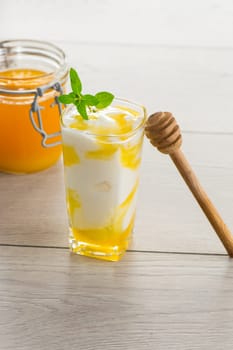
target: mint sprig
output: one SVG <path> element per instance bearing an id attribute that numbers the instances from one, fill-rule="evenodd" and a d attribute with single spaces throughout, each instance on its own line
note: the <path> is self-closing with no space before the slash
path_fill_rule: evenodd
<path id="1" fill-rule="evenodd" d="M 72 89 L 72 93 L 60 95 L 58 98 L 59 102 L 66 104 L 73 104 L 76 106 L 78 113 L 84 118 L 82 119 L 88 120 L 88 116 L 87 109 L 91 112 L 95 112 L 96 110 L 105 108 L 110 105 L 114 98 L 114 95 L 108 92 L 103 91 L 98 93 L 94 95 L 88 94 L 82 94 L 82 84 L 78 74 L 75 69 L 71 68 L 70 71 L 70 80 Z"/>

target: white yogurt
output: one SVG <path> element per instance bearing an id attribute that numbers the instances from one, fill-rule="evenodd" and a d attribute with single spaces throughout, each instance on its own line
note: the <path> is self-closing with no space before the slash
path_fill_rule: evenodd
<path id="1" fill-rule="evenodd" d="M 135 149 L 142 138 L 143 130 L 138 131 L 124 140 L 121 139 L 119 120 L 114 120 L 113 115 L 125 114 L 123 118 L 131 122 L 133 130 L 142 123 L 142 117 L 134 115 L 128 111 L 113 107 L 109 107 L 94 114 L 96 118 L 86 121 L 82 121 L 83 125 L 87 124 L 87 130 L 81 130 L 71 127 L 76 120 L 76 112 L 74 109 L 71 114 L 63 114 L 62 140 L 65 146 L 71 147 L 78 156 L 79 162 L 70 165 L 65 167 L 65 177 L 66 187 L 74 191 L 78 195 L 81 205 L 73 210 L 72 224 L 75 228 L 84 229 L 102 228 L 107 226 L 114 221 L 116 213 L 125 201 L 137 184 L 138 180 L 138 167 L 130 167 L 122 161 L 122 147 L 128 147 L 129 151 Z M 122 230 L 125 229 L 129 224 L 135 209 L 135 195 L 125 211 Z M 118 135 L 101 139 L 97 137 L 109 128 L 114 131 Z M 108 148 L 112 146 L 119 146 L 113 153 L 108 156 Z M 103 157 L 98 155 L 98 151 L 103 152 Z M 94 128 L 97 134 L 92 134 Z M 140 152 L 135 156 L 140 158 Z M 94 153 L 94 157 L 89 155 Z"/>

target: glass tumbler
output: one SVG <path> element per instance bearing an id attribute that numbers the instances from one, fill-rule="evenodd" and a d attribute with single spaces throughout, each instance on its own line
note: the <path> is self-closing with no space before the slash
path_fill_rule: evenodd
<path id="1" fill-rule="evenodd" d="M 112 106 L 123 111 L 129 111 L 132 115 L 137 116 L 137 125 L 129 132 L 104 135 L 97 128 L 96 134 L 88 126 L 88 120 L 82 130 L 76 129 L 70 121 L 74 119 L 77 114 L 76 106 L 71 105 L 64 110 L 61 121 L 66 197 L 70 235 L 69 240 L 71 252 L 101 259 L 115 261 L 119 260 L 126 250 L 128 246 L 134 225 L 135 216 L 136 198 L 139 181 L 139 171 L 146 115 L 144 107 L 121 99 L 114 99 Z"/>

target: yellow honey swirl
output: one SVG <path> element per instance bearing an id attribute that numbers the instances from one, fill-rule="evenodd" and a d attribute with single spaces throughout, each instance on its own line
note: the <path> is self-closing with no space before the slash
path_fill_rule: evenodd
<path id="1" fill-rule="evenodd" d="M 63 149 L 64 165 L 66 166 L 70 166 L 81 163 L 80 162 L 80 159 L 76 151 L 73 147 L 69 145 L 63 144 Z"/>
<path id="2" fill-rule="evenodd" d="M 101 251 L 104 246 L 108 247 L 120 244 L 125 244 L 125 241 L 129 236 L 132 230 L 134 222 L 135 213 L 133 213 L 129 223 L 127 227 L 123 230 L 123 222 L 133 200 L 137 190 L 138 186 L 138 179 L 133 188 L 126 198 L 116 209 L 113 216 L 109 219 L 109 224 L 104 227 L 97 228 L 81 229 L 76 227 L 72 229 L 74 237 L 77 241 L 82 241 L 88 244 L 97 245 L 95 246 L 101 245 Z M 71 212 L 74 213 L 74 208 L 72 208 L 73 203 L 69 203 L 71 208 Z"/>
<path id="3" fill-rule="evenodd" d="M 132 119 L 128 119 L 126 118 L 126 114 L 122 113 L 116 114 L 112 113 L 108 113 L 108 116 L 114 120 L 117 124 L 118 128 L 117 130 L 115 127 L 114 132 L 121 134 L 128 133 L 133 130 L 133 121 Z"/>
<path id="4" fill-rule="evenodd" d="M 114 154 L 117 150 L 119 146 L 117 144 L 103 143 L 100 139 L 99 137 L 96 138 L 96 142 L 98 145 L 99 149 L 93 151 L 89 151 L 85 153 L 86 158 L 90 159 L 103 160 L 107 160 L 111 159 Z"/>
<path id="5" fill-rule="evenodd" d="M 75 117 L 75 121 L 70 124 L 69 123 L 69 127 L 79 130 L 87 130 L 90 134 L 99 135 L 106 135 L 104 136 L 113 135 L 120 135 L 126 133 L 127 133 L 133 130 L 133 120 L 128 118 L 126 118 L 130 116 L 125 113 L 107 113 L 106 115 L 117 123 L 113 124 L 115 125 L 98 125 L 94 123 L 90 123 L 89 121 L 97 120 L 98 116 L 93 115 L 89 115 L 89 120 L 87 121 L 83 119 L 80 115 L 76 115 Z"/>
<path id="6" fill-rule="evenodd" d="M 139 142 L 133 145 L 132 146 L 129 142 L 125 145 L 121 145 L 120 150 L 120 158 L 121 164 L 125 167 L 129 168 L 133 170 L 137 169 L 139 167 L 141 160 L 140 152 L 141 150 L 142 138 Z"/>
<path id="7" fill-rule="evenodd" d="M 91 134 L 95 135 L 95 141 L 99 149 L 95 150 L 86 152 L 85 156 L 88 159 L 105 160 L 109 160 L 115 153 L 120 148 L 120 160 L 123 166 L 128 168 L 135 169 L 139 166 L 140 162 L 140 155 L 141 139 L 138 144 L 134 145 L 122 145 L 114 143 L 111 143 L 111 140 L 108 140 L 108 135 L 118 135 L 121 141 L 125 141 L 128 137 L 127 134 L 133 131 L 134 127 L 134 119 L 130 119 L 129 115 L 123 112 L 124 110 L 134 116 L 134 117 L 140 114 L 136 111 L 132 110 L 123 106 L 117 106 L 121 112 L 119 113 L 110 112 L 106 114 L 108 117 L 115 121 L 114 125 L 97 125 L 94 123 L 85 120 L 79 115 L 75 116 L 75 121 L 70 124 L 70 127 L 81 131 L 86 130 Z M 98 116 L 90 115 L 88 120 L 92 121 L 98 119 Z M 73 158 L 70 154 L 71 162 Z"/>
<path id="8" fill-rule="evenodd" d="M 116 211 L 115 220 L 115 230 L 118 231 L 122 231 L 123 223 L 125 217 L 131 205 L 137 190 L 138 186 L 138 180 L 137 180 L 133 188 L 126 198 L 120 205 L 117 209 Z"/>
<path id="9" fill-rule="evenodd" d="M 87 130 L 88 128 L 88 124 L 84 122 L 84 119 L 80 116 L 76 116 L 75 118 L 75 122 L 72 123 L 68 126 L 71 128 L 81 130 Z"/>
<path id="10" fill-rule="evenodd" d="M 74 220 L 75 210 L 81 208 L 81 203 L 80 198 L 77 192 L 77 191 L 74 190 L 70 188 L 67 188 L 66 190 L 66 194 L 67 206 L 72 223 Z"/>
<path id="11" fill-rule="evenodd" d="M 92 250 L 85 249 L 85 253 L 84 255 L 93 257 L 94 254 L 97 253 L 99 259 L 109 260 L 108 255 L 111 255 L 111 260 L 117 261 L 120 257 L 118 253 L 114 255 L 113 251 L 113 247 L 117 247 L 117 252 L 124 252 L 128 247 L 129 241 L 134 225 L 135 218 L 135 214 L 133 214 L 129 223 L 125 230 L 119 232 L 113 231 L 110 226 L 102 229 L 81 230 L 79 229 L 73 228 L 72 231 L 74 238 L 78 243 L 83 242 L 85 246 L 90 247 L 88 248 Z M 78 251 L 80 252 L 79 248 L 73 248 L 73 252 Z M 99 255 L 100 246 L 101 248 L 102 255 Z"/>
<path id="12" fill-rule="evenodd" d="M 120 109 L 123 110 L 127 111 L 128 112 L 134 116 L 139 116 L 140 113 L 137 111 L 128 107 L 123 106 L 119 105 L 115 106 L 115 107 Z"/>

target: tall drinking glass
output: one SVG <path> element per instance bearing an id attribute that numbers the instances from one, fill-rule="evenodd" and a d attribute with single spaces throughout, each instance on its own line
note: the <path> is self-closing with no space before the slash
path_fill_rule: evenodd
<path id="1" fill-rule="evenodd" d="M 65 178 L 66 197 L 70 231 L 70 247 L 71 251 L 79 254 L 102 259 L 115 261 L 119 260 L 127 248 L 134 225 L 136 200 L 139 181 L 139 171 L 146 113 L 144 107 L 121 99 L 115 99 L 110 107 L 91 113 L 87 121 L 78 115 L 76 107 L 71 105 L 64 110 L 61 123 L 62 127 L 63 154 Z"/>

